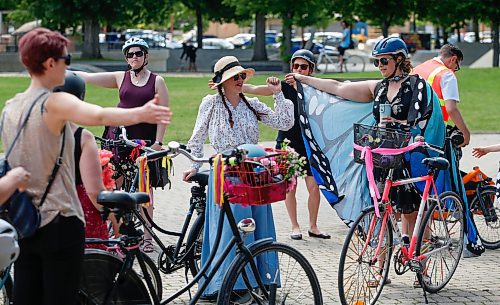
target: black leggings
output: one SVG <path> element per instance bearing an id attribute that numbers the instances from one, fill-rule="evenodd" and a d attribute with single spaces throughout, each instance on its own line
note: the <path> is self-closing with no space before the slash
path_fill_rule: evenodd
<path id="1" fill-rule="evenodd" d="M 52 305 L 71 305 L 76 304 L 77 291 L 83 258 L 84 248 L 84 223 L 76 217 L 64 217 L 58 215 L 51 223 L 39 229 L 34 236 L 20 241 L 20 255 L 14 266 L 14 300 L 16 305 L 31 305 L 35 304 Z"/>

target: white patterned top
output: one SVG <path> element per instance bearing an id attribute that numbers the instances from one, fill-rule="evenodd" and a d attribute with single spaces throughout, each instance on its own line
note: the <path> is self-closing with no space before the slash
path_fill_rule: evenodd
<path id="1" fill-rule="evenodd" d="M 187 146 L 191 150 L 192 154 L 198 157 L 203 157 L 203 146 L 208 136 L 211 144 L 217 153 L 225 150 L 235 148 L 242 144 L 257 144 L 259 139 L 258 121 L 255 115 L 245 103 L 241 100 L 234 108 L 226 98 L 225 102 L 232 113 L 234 124 L 233 128 L 230 127 L 229 120 L 229 116 L 227 110 L 222 103 L 222 97 L 218 94 L 205 96 L 201 103 L 192 136 L 188 142 Z M 246 99 L 249 103 L 259 114 L 263 123 L 273 128 L 281 130 L 288 130 L 294 125 L 294 111 L 292 101 L 285 98 L 282 92 L 280 92 L 274 96 L 275 103 L 274 110 L 263 103 L 256 97 Z M 199 169 L 201 164 L 195 163 L 191 167 Z"/>

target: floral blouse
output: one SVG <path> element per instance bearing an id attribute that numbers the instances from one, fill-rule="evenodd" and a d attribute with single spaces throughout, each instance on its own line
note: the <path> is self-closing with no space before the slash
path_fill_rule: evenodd
<path id="1" fill-rule="evenodd" d="M 218 152 L 237 147 L 242 144 L 257 144 L 259 139 L 258 121 L 255 115 L 242 100 L 234 108 L 226 98 L 225 102 L 232 113 L 234 124 L 233 128 L 230 127 L 229 120 L 229 116 L 227 110 L 222 103 L 222 97 L 218 94 L 205 96 L 201 103 L 192 136 L 188 142 L 187 146 L 196 157 L 203 157 L 203 146 L 208 135 L 212 147 Z M 292 101 L 285 98 L 282 92 L 274 95 L 275 105 L 274 110 L 258 100 L 256 97 L 246 99 L 260 116 L 263 123 L 273 128 L 281 130 L 288 130 L 294 125 L 294 111 Z M 191 167 L 199 169 L 201 164 L 195 163 Z"/>

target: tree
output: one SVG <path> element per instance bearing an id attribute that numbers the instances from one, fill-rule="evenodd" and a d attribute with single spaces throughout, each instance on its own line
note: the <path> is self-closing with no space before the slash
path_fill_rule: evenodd
<path id="1" fill-rule="evenodd" d="M 493 43 L 493 67 L 499 67 L 500 45 L 499 41 L 500 19 L 500 8 L 497 0 L 485 0 L 481 1 L 475 2 L 477 11 L 477 16 L 486 22 L 491 26 Z"/>

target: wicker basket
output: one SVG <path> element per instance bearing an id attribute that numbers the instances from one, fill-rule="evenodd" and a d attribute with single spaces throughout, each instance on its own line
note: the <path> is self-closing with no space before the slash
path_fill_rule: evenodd
<path id="1" fill-rule="evenodd" d="M 381 148 L 394 148 L 392 149 L 402 148 L 407 146 L 411 137 L 411 133 L 392 129 L 360 124 L 354 124 L 354 143 L 360 146 L 364 147 L 368 146 L 372 149 Z M 404 164 L 403 159 L 405 154 L 391 155 L 382 155 L 377 153 L 373 153 L 373 166 L 380 168 L 401 168 Z M 363 164 L 366 162 L 361 157 L 361 151 L 356 149 L 354 151 L 354 161 Z"/>
<path id="2" fill-rule="evenodd" d="M 229 203 L 247 205 L 263 205 L 284 200 L 286 196 L 288 182 L 284 178 L 287 172 L 286 156 L 287 152 L 285 151 L 270 149 L 266 149 L 269 155 L 255 158 L 248 158 L 238 164 L 231 166 L 227 165 L 225 169 L 224 192 L 228 196 Z"/>

